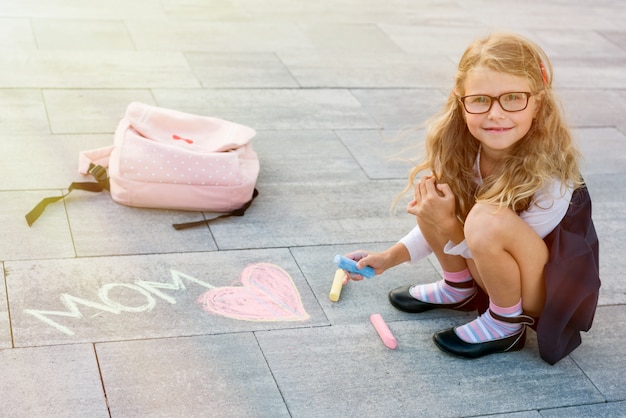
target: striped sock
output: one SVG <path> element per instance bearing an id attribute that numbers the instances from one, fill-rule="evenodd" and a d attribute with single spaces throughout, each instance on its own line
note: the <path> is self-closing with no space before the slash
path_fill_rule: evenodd
<path id="1" fill-rule="evenodd" d="M 468 283 L 473 280 L 468 269 L 458 272 L 443 272 L 444 279 L 433 283 L 421 285 L 417 285 L 410 288 L 410 294 L 415 298 L 423 302 L 441 304 L 445 304 L 456 303 L 465 300 L 476 292 L 476 287 L 474 283 L 471 287 L 462 288 L 453 286 L 447 283 Z"/>
<path id="2" fill-rule="evenodd" d="M 520 324 L 503 322 L 492 317 L 490 311 L 502 316 L 510 317 L 514 317 L 522 314 L 522 304 L 521 299 L 516 305 L 506 308 L 499 307 L 490 301 L 489 308 L 485 313 L 474 320 L 462 326 L 454 328 L 456 333 L 463 341 L 470 343 L 479 343 L 498 339 L 510 336 L 519 331 L 524 325 Z"/>

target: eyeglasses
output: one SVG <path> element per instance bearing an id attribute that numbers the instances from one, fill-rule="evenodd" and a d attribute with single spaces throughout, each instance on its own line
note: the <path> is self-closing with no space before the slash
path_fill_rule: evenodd
<path id="1" fill-rule="evenodd" d="M 482 114 L 490 111 L 495 101 L 497 101 L 502 109 L 508 112 L 518 112 L 527 109 L 529 98 L 533 95 L 529 92 L 508 92 L 496 97 L 485 95 L 471 95 L 459 97 L 467 113 L 474 114 Z"/>

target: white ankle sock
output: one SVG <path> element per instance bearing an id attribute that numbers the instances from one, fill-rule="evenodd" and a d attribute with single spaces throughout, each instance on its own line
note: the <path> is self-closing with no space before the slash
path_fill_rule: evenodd
<path id="1" fill-rule="evenodd" d="M 433 283 L 413 286 L 410 290 L 410 294 L 419 301 L 438 304 L 447 304 L 456 303 L 465 300 L 476 292 L 476 285 L 466 288 L 456 287 L 447 283 L 466 283 L 474 280 L 473 279 L 468 269 L 458 272 L 448 272 L 444 271 L 444 279 Z"/>

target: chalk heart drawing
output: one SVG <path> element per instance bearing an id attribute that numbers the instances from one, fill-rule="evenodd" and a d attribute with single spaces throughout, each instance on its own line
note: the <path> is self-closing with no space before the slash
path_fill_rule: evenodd
<path id="1" fill-rule="evenodd" d="M 205 311 L 215 314 L 239 320 L 254 321 L 304 321 L 310 318 L 305 310 L 299 293 L 292 279 L 287 272 L 275 265 L 266 263 L 250 264 L 243 270 L 240 279 L 241 286 L 215 287 L 202 294 L 198 299 Z"/>

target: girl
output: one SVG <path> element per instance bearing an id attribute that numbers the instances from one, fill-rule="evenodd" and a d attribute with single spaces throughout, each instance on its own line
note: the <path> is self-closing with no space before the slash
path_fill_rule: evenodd
<path id="1" fill-rule="evenodd" d="M 598 266 L 598 243 L 591 217 L 591 204 L 579 170 L 579 153 L 564 122 L 552 88 L 552 67 L 543 50 L 531 41 L 512 34 L 493 34 L 471 44 L 460 59 L 454 89 L 443 109 L 427 126 L 425 159 L 410 172 L 409 183 L 403 193 L 413 190 L 414 197 L 406 211 L 416 217 L 417 226 L 396 244 L 381 253 L 360 251 L 346 255 L 358 262 L 359 269 L 369 265 L 379 274 L 401 263 L 418 261 L 433 252 L 442 266 L 444 279 L 431 284 L 400 287 L 389 292 L 390 303 L 399 310 L 415 313 L 438 308 L 485 312 L 467 324 L 438 332 L 434 335 L 435 344 L 444 351 L 460 356 L 474 358 L 488 354 L 518 350 L 525 346 L 526 324 L 536 328 L 541 357 L 553 364 L 580 344 L 580 330 L 589 330 L 596 307 L 599 287 Z M 345 272 L 351 280 L 362 280 L 361 276 Z"/>

